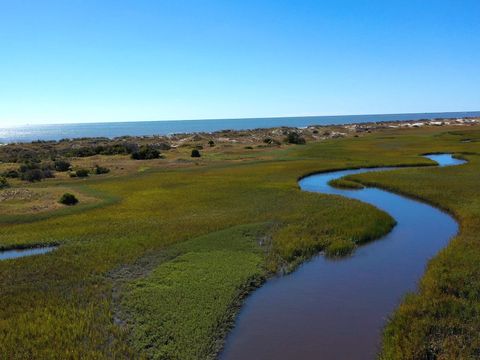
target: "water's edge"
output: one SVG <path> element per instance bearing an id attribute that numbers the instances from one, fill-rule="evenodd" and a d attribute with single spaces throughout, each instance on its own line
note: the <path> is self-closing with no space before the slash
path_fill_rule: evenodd
<path id="1" fill-rule="evenodd" d="M 244 130 L 262 128 L 268 128 L 284 126 L 293 127 L 304 127 L 314 125 L 324 126 L 331 125 L 342 125 L 358 123 L 405 121 L 417 121 L 422 120 L 468 118 L 480 116 L 480 111 L 468 111 L 463 112 L 415 113 L 393 114 L 351 115 L 319 116 L 251 118 L 233 119 L 175 120 L 97 123 L 60 124 L 42 125 L 30 125 L 7 127 L 0 126 L 0 143 L 27 142 L 39 140 L 46 141 L 68 138 L 99 137 L 113 138 L 123 136 L 140 136 L 165 135 L 179 133 L 213 132 L 227 129 L 234 130 Z"/>
<path id="2" fill-rule="evenodd" d="M 0 261 L 3 260 L 15 259 L 17 258 L 36 255 L 41 255 L 53 251 L 59 247 L 56 245 L 50 245 L 46 246 L 25 248 L 20 248 L 5 250 L 0 250 Z"/>
<path id="3" fill-rule="evenodd" d="M 239 359 L 253 357 L 257 359 L 319 358 L 326 359 L 340 359 L 344 358 L 373 359 L 379 347 L 380 332 L 389 314 L 397 307 L 402 296 L 407 292 L 416 290 L 416 283 L 423 274 L 426 262 L 448 243 L 458 230 L 458 224 L 450 215 L 420 200 L 410 198 L 384 190 L 373 188 L 358 190 L 335 189 L 328 185 L 328 181 L 349 175 L 372 171 L 392 170 L 397 167 L 339 170 L 305 176 L 298 180 L 301 190 L 340 195 L 360 200 L 388 212 L 397 222 L 397 227 L 378 241 L 362 245 L 350 259 L 332 260 L 319 256 L 302 265 L 292 275 L 272 278 L 248 297 L 236 320 L 236 326 L 227 337 L 223 351 L 218 357 L 222 359 Z M 453 158 L 450 154 L 432 154 L 423 156 L 435 161 L 441 166 L 459 165 L 466 161 Z M 429 221 L 433 224 L 442 224 L 431 228 L 422 224 Z M 406 275 L 400 273 L 405 266 Z"/>

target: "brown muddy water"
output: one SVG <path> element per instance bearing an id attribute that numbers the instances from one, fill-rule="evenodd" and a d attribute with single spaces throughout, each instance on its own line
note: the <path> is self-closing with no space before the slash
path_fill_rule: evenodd
<path id="1" fill-rule="evenodd" d="M 382 328 L 405 294 L 415 290 L 428 262 L 458 232 L 458 225 L 451 216 L 427 204 L 375 188 L 356 190 L 334 189 L 327 184 L 330 180 L 348 175 L 366 172 L 392 170 L 387 168 L 338 171 L 313 175 L 302 179 L 299 183 L 302 190 L 343 196 L 363 201 L 387 212 L 398 222 L 395 228 L 382 238 L 359 248 L 351 257 L 337 260 L 327 259 L 320 255 L 301 266 L 292 274 L 273 278 L 248 297 L 227 340 L 220 358 L 224 360 L 249 359 L 323 359 L 327 360 L 374 359 L 379 349 Z M 450 154 L 427 155 L 441 166 L 459 165 L 465 162 L 452 158 Z"/>

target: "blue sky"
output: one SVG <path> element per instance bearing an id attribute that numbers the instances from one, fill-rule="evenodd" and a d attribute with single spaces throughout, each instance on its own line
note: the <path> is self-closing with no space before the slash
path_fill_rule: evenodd
<path id="1" fill-rule="evenodd" d="M 476 0 L 334 0 L 318 1 L 249 0 L 233 1 L 133 0 L 129 1 L 89 0 L 0 0 L 0 126 L 40 123 L 86 122 L 343 114 L 356 114 L 480 110 L 480 1 Z"/>

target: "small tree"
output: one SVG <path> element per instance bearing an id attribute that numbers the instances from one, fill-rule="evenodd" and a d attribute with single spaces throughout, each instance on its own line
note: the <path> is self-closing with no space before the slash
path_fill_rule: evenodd
<path id="1" fill-rule="evenodd" d="M 191 153 L 191 157 L 195 157 L 196 158 L 201 157 L 201 155 L 199 151 L 200 150 L 194 149 L 193 149 Z"/>
<path id="2" fill-rule="evenodd" d="M 63 194 L 59 201 L 61 203 L 68 206 L 72 206 L 77 204 L 79 202 L 77 198 L 73 194 L 69 193 L 64 193 L 66 194 Z"/>

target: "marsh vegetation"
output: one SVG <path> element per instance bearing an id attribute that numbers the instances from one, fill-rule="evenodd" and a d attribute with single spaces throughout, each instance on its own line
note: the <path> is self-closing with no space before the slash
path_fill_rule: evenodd
<path id="1" fill-rule="evenodd" d="M 313 172 L 355 167 L 434 164 L 418 155 L 427 152 L 454 152 L 467 157 L 470 163 L 458 169 L 399 170 L 394 173 L 369 174 L 354 177 L 355 183 L 372 184 L 422 198 L 451 212 L 461 223 L 461 233 L 429 266 L 418 294 L 407 297 L 386 328 L 383 351 L 385 359 L 428 358 L 433 353 L 439 358 L 465 358 L 475 356 L 478 319 L 476 311 L 480 291 L 478 229 L 480 195 L 477 188 L 480 163 L 478 156 L 480 141 L 460 142 L 463 138 L 480 139 L 478 130 L 451 128 L 387 129 L 355 137 L 315 141 L 310 130 L 306 146 L 263 144 L 266 133 L 261 133 L 256 142 L 215 142 L 215 147 L 208 146 L 209 137 L 201 141 L 205 146 L 200 159 L 190 159 L 193 138 L 182 146 L 162 151 L 163 159 L 132 161 L 129 154 L 106 155 L 110 148 L 86 157 L 87 150 L 67 159 L 73 169 L 93 169 L 95 164 L 112 170 L 105 176 L 89 176 L 86 180 L 70 179 L 67 172 L 55 172 L 55 178 L 28 185 L 30 193 L 49 193 L 55 205 L 63 192 L 72 192 L 81 199 L 77 207 L 47 208 L 42 216 L 31 210 L 16 214 L 1 207 L 8 203 L 12 210 L 20 207 L 12 200 L 0 201 L 1 247 L 13 247 L 55 242 L 63 246 L 46 257 L 39 256 L 0 263 L 0 319 L 0 356 L 7 358 L 130 358 L 139 353 L 152 357 L 192 359 L 214 357 L 245 293 L 279 269 L 291 268 L 322 250 L 337 256 L 355 251 L 356 244 L 377 238 L 390 230 L 393 224 L 391 217 L 370 205 L 342 198 L 301 192 L 296 183 L 299 177 Z M 40 152 L 28 156 L 50 156 L 50 144 L 36 144 Z M 22 163 L 27 155 L 1 149 Z M 4 161 L 0 168 L 5 172 L 20 164 Z M 27 185 L 18 179 L 11 179 L 11 190 Z M 73 154 L 66 140 L 63 145 L 62 155 Z M 286 135 L 280 132 L 277 137 L 282 143 Z M 92 202 L 82 200 L 79 196 L 92 197 Z M 266 146 L 243 149 L 250 144 Z"/>

